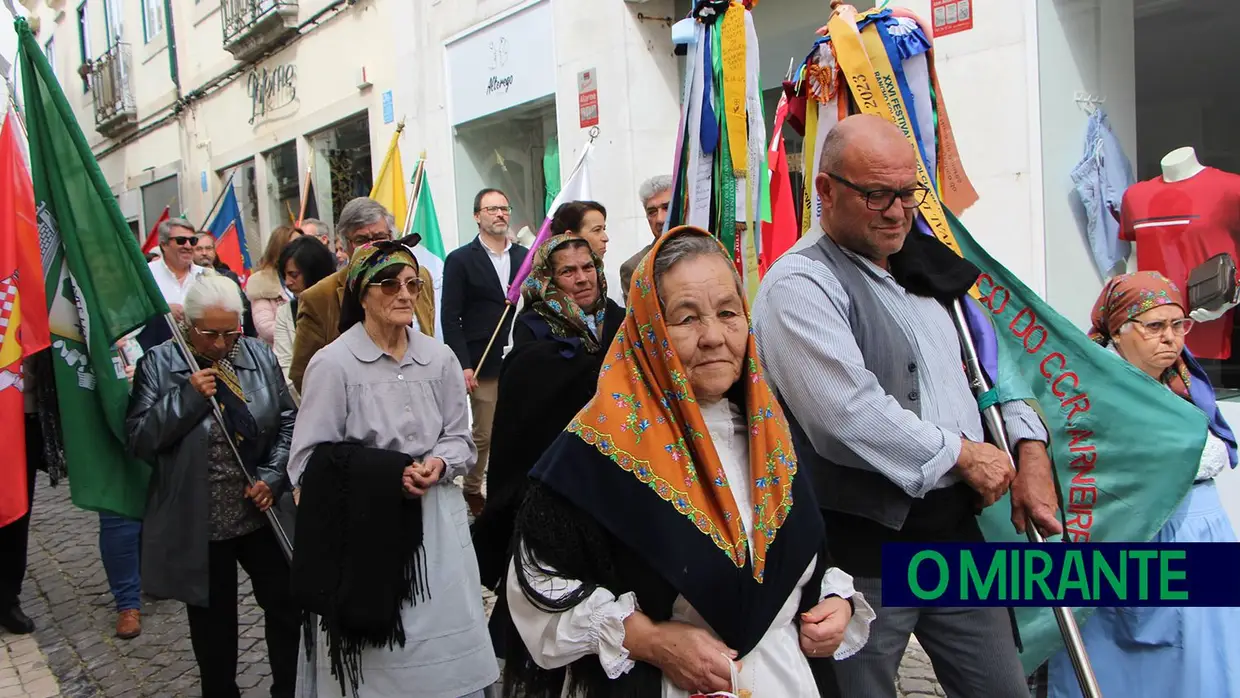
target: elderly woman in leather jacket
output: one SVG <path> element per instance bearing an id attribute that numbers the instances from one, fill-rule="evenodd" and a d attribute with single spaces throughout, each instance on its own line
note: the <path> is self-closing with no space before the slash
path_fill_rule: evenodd
<path id="1" fill-rule="evenodd" d="M 203 697 L 237 696 L 236 671 L 238 644 L 238 562 L 250 576 L 257 601 L 264 612 L 273 697 L 294 695 L 300 620 L 289 593 L 289 567 L 263 514 L 287 488 L 286 466 L 296 411 L 272 350 L 260 340 L 242 336 L 243 306 L 236 284 L 208 270 L 186 293 L 183 331 L 193 352 L 192 366 L 172 340 L 151 349 L 138 363 L 127 419 L 129 451 L 152 466 L 142 545 L 142 577 L 145 592 L 158 598 L 173 598 L 186 603 L 192 645 L 200 672 Z M 211 397 L 220 402 L 227 432 L 214 419 Z M 228 443 L 230 436 L 239 449 L 244 465 L 239 465 Z M 252 487 L 242 467 L 256 478 Z"/>

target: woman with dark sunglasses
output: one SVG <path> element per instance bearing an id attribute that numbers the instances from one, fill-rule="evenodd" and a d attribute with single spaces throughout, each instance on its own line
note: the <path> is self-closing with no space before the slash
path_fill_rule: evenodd
<path id="1" fill-rule="evenodd" d="M 383 240 L 357 249 L 346 271 L 339 337 L 317 352 L 309 362 L 302 385 L 302 407 L 294 433 L 288 476 L 300 490 L 292 579 L 294 596 L 304 609 L 322 618 L 315 681 L 319 697 L 453 696 L 473 698 L 497 680 L 499 673 L 479 596 L 480 576 L 470 536 L 464 495 L 453 479 L 466 473 L 477 458 L 470 434 L 463 371 L 450 348 L 412 328 L 416 301 L 425 289 L 412 250 L 401 242 Z"/>

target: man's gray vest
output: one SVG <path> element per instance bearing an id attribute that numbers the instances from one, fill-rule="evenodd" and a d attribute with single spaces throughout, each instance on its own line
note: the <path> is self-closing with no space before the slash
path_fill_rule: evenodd
<path id="1" fill-rule="evenodd" d="M 819 241 L 795 253 L 827 266 L 839 281 L 849 299 L 848 320 L 855 340 L 864 358 L 866 368 L 875 375 L 882 388 L 904 408 L 920 417 L 920 398 L 916 355 L 906 335 L 876 295 L 861 269 L 825 234 Z M 815 449 L 793 413 L 784 405 L 793 436 L 794 446 L 801 468 L 808 465 L 820 508 L 868 518 L 897 531 L 902 527 L 914 500 L 890 480 L 864 461 L 845 444 L 829 437 L 821 449 Z"/>

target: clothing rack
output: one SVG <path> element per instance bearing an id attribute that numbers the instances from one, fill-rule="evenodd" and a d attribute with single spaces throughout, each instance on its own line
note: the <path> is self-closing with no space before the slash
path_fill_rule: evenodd
<path id="1" fill-rule="evenodd" d="M 1100 107 L 1106 102 L 1106 98 L 1093 95 L 1094 94 L 1081 91 L 1077 91 L 1074 95 L 1074 100 L 1079 107 L 1088 114 L 1092 115 Z"/>

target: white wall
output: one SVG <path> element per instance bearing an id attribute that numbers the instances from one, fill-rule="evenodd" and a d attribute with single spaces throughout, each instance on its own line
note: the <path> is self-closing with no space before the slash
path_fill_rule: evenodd
<path id="1" fill-rule="evenodd" d="M 553 19 L 550 35 L 554 41 L 556 128 L 558 134 L 562 177 L 567 177 L 588 138 L 588 129 L 579 128 L 576 76 L 580 70 L 595 69 L 598 74 L 600 123 L 591 168 L 594 196 L 608 208 L 610 287 L 619 298 L 618 268 L 621 262 L 649 242 L 649 229 L 635 192 L 644 178 L 671 172 L 676 127 L 679 118 L 677 60 L 673 55 L 669 27 L 663 22 L 637 20 L 637 13 L 660 17 L 673 15 L 672 0 L 655 0 L 641 4 L 551 0 Z M 430 1 L 393 10 L 391 35 L 398 37 L 397 64 L 418 66 L 399 75 L 393 88 L 396 116 L 407 116 L 406 134 L 401 145 L 407 173 L 413 169 L 419 149 L 428 151 L 428 172 L 443 231 L 445 246 L 450 250 L 475 236 L 467 209 L 473 195 L 472 185 L 459 187 L 452 169 L 463 164 L 457 150 L 446 91 L 445 41 L 523 2 L 474 0 Z"/>
<path id="2" fill-rule="evenodd" d="M 607 208 L 609 244 L 606 263 L 609 293 L 615 300 L 623 297 L 619 277 L 619 266 L 651 241 L 650 229 L 637 194 L 640 183 L 653 176 L 672 173 L 676 134 L 679 122 L 679 96 L 678 59 L 673 54 L 669 27 L 663 22 L 637 19 L 638 12 L 657 18 L 674 14 L 671 0 L 658 0 L 636 5 L 620 2 L 568 2 L 553 0 L 557 42 L 557 111 L 562 173 L 566 177 L 588 139 L 588 129 L 580 129 L 576 78 L 580 70 L 597 70 L 600 123 L 592 159 L 591 178 L 595 198 Z M 599 27 L 612 27 L 612 31 L 599 31 Z"/>
<path id="3" fill-rule="evenodd" d="M 1042 0 L 1038 4 L 1038 48 L 1041 104 L 1043 189 L 1047 261 L 1047 301 L 1080 328 L 1087 328 L 1090 311 L 1101 289 L 1103 278 L 1095 267 L 1084 230 L 1085 218 L 1069 174 L 1082 158 L 1088 115 L 1074 99 L 1078 91 L 1105 98 L 1105 109 L 1113 128 L 1135 170 L 1137 134 L 1136 117 L 1136 83 L 1134 71 L 1134 19 L 1132 3 L 1109 0 Z"/>

